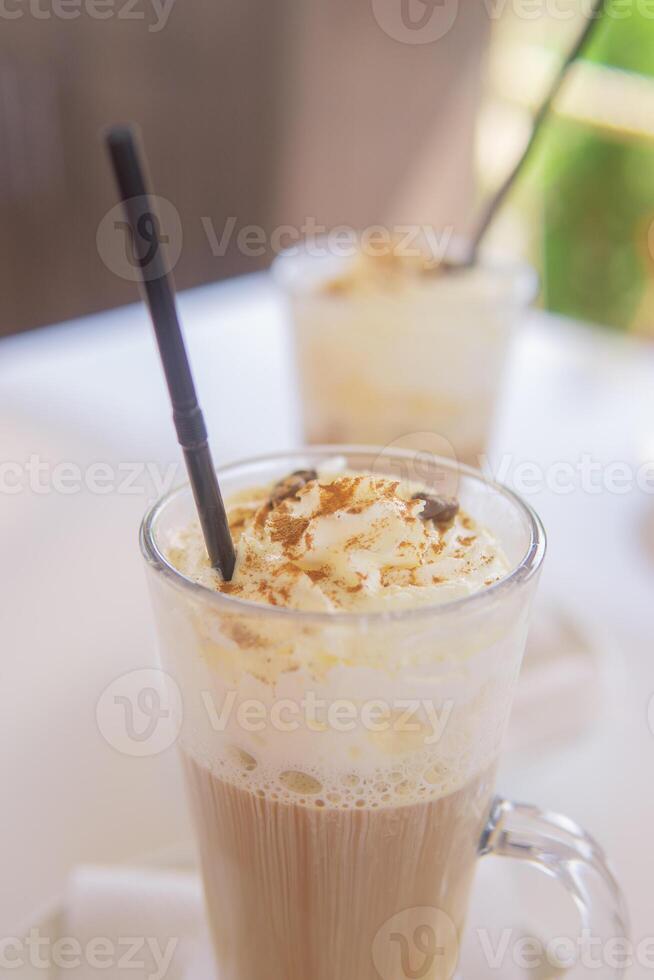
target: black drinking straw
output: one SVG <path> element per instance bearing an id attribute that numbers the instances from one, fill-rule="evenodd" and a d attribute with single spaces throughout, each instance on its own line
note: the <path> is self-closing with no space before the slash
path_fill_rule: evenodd
<path id="1" fill-rule="evenodd" d="M 467 260 L 463 265 L 471 265 L 476 262 L 480 246 L 497 213 L 512 188 L 530 156 L 539 136 L 540 132 L 565 81 L 570 67 L 585 50 L 593 34 L 605 11 L 607 0 L 594 0 L 590 12 L 582 28 L 556 74 L 550 87 L 535 116 L 530 136 L 524 150 L 509 174 L 502 183 L 482 212 L 471 238 L 471 245 Z"/>
<path id="2" fill-rule="evenodd" d="M 140 269 L 147 303 L 152 321 L 169 391 L 177 437 L 182 450 L 210 561 L 227 582 L 232 578 L 235 561 L 235 553 L 220 489 L 213 464 L 203 417 L 198 401 L 177 314 L 174 289 L 161 244 L 159 221 L 152 208 L 132 127 L 115 125 L 106 133 L 106 141 Z"/>

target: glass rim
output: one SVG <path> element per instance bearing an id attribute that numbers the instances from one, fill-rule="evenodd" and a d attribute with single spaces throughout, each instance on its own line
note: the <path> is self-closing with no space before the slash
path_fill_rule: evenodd
<path id="1" fill-rule="evenodd" d="M 529 532 L 529 543 L 524 554 L 507 575 L 496 582 L 469 595 L 443 602 L 409 608 L 371 611 L 322 611 L 300 610 L 247 600 L 226 594 L 190 579 L 171 564 L 159 548 L 156 539 L 156 524 L 170 504 L 183 495 L 191 492 L 188 481 L 170 490 L 147 509 L 140 526 L 139 541 L 141 552 L 148 566 L 177 588 L 208 602 L 222 612 L 239 613 L 316 625 L 359 624 L 387 624 L 441 616 L 466 608 L 475 609 L 482 607 L 529 581 L 540 568 L 546 551 L 546 535 L 541 520 L 531 506 L 507 486 L 486 476 L 475 468 L 434 454 L 431 459 L 438 465 L 474 480 L 508 499 L 525 518 Z M 219 480 L 234 471 L 245 467 L 285 460 L 300 460 L 306 464 L 307 457 L 316 456 L 330 458 L 340 455 L 385 455 L 393 458 L 412 459 L 414 450 L 384 449 L 376 446 L 335 444 L 308 446 L 246 458 L 215 468 Z"/>
<path id="2" fill-rule="evenodd" d="M 474 265 L 463 268 L 456 273 L 457 277 L 464 277 L 480 271 L 524 280 L 526 293 L 537 294 L 539 286 L 539 276 L 533 265 L 524 258 L 500 252 L 500 250 L 486 248 L 481 250 Z M 353 258 L 356 253 L 349 255 L 341 255 L 329 253 L 314 255 L 308 249 L 309 243 L 304 238 L 292 244 L 280 249 L 275 256 L 271 265 L 272 278 L 281 286 L 287 288 L 293 285 L 290 281 L 292 274 L 287 271 L 295 262 L 313 262 L 328 259 L 345 262 Z M 452 236 L 444 253 L 455 265 L 464 259 L 466 251 L 466 238 L 461 236 Z M 315 236 L 315 243 L 322 243 L 330 241 L 327 233 Z"/>

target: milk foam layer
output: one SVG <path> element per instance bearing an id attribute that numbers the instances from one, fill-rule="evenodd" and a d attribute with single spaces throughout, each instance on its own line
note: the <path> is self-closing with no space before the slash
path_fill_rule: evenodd
<path id="1" fill-rule="evenodd" d="M 494 764 L 500 749 L 519 663 L 520 649 L 505 640 L 458 670 L 445 669 L 440 676 L 426 669 L 401 679 L 380 676 L 378 671 L 337 668 L 319 684 L 302 669 L 271 686 L 244 675 L 235 689 L 208 663 L 194 671 L 179 662 L 175 674 L 184 691 L 185 718 L 181 741 L 185 753 L 221 779 L 270 799 L 310 806 L 341 808 L 391 806 L 444 797 L 466 785 L 476 775 Z M 319 706 L 317 715 L 306 707 L 308 691 Z M 372 704 L 381 711 L 370 725 L 366 710 Z M 340 720 L 328 714 L 333 707 L 341 712 Z M 189 694 L 201 690 L 201 700 Z"/>
<path id="2" fill-rule="evenodd" d="M 249 699 L 239 693 L 228 721 L 220 731 L 214 731 L 200 709 L 187 715 L 182 738 L 183 749 L 196 763 L 227 782 L 276 801 L 337 809 L 395 806 L 444 797 L 466 785 L 475 776 L 495 763 L 500 749 L 516 671 L 515 660 L 503 665 L 492 678 L 474 679 L 475 697 L 461 683 L 457 702 L 454 687 L 445 682 L 437 700 L 430 704 L 428 687 L 420 691 L 422 698 L 400 697 L 394 692 L 387 698 L 373 698 L 387 708 L 378 730 L 373 731 L 363 725 L 363 699 L 344 698 L 336 677 L 332 683 L 317 687 L 301 674 L 294 679 L 298 685 L 307 686 L 328 705 L 348 703 L 356 708 L 352 730 L 340 730 L 321 719 L 316 725 L 300 711 L 296 724 L 286 719 L 287 729 L 276 728 L 270 721 L 276 707 L 285 699 L 273 695 Z M 241 708 L 251 711 L 251 705 L 263 706 L 261 728 L 241 724 Z M 229 702 L 229 690 L 218 685 L 215 677 L 211 698 L 219 715 Z"/>
<path id="3" fill-rule="evenodd" d="M 341 610 L 362 613 L 436 606 L 483 589 L 509 572 L 509 564 L 493 535 L 462 510 L 445 522 L 424 519 L 425 500 L 413 498 L 420 487 L 364 473 L 325 472 L 282 500 L 271 501 L 276 487 L 250 488 L 227 501 L 239 559 L 233 581 L 227 588 L 208 564 L 197 526 L 176 530 L 167 557 L 183 574 L 209 588 L 257 602 L 213 604 L 197 593 L 172 592 L 163 580 L 155 587 L 166 665 L 181 687 L 184 703 L 183 748 L 194 760 L 220 778 L 269 799 L 308 806 L 342 808 L 395 806 L 449 795 L 493 763 L 499 751 L 524 642 L 526 611 L 521 607 L 491 607 L 478 616 L 439 615 L 416 621 L 390 618 L 357 625 L 338 615 Z M 316 622 L 278 615 L 280 606 L 329 613 Z M 347 705 L 354 724 L 343 729 L 328 713 L 338 703 Z M 381 705 L 380 728 L 363 721 L 371 701 Z M 313 714 L 306 705 L 308 697 L 322 706 Z M 247 722 L 252 707 L 260 723 Z"/>

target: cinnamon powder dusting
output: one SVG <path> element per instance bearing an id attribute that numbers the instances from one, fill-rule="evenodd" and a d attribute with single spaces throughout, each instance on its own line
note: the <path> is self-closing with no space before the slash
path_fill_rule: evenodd
<path id="1" fill-rule="evenodd" d="M 256 514 L 254 524 L 257 529 L 262 529 L 272 508 L 272 502 L 267 502 L 258 509 Z"/>
<path id="2" fill-rule="evenodd" d="M 228 621 L 224 625 L 224 629 L 239 646 L 253 648 L 261 648 L 266 645 L 263 639 L 255 632 L 239 621 Z"/>
<path id="3" fill-rule="evenodd" d="M 417 493 L 417 485 L 369 474 L 331 473 L 321 478 L 312 471 L 302 471 L 303 484 L 284 497 L 275 496 L 276 486 L 247 489 L 229 510 L 230 523 L 237 542 L 237 566 L 233 582 L 218 581 L 210 568 L 206 574 L 211 586 L 229 594 L 275 606 L 312 610 L 398 608 L 437 600 L 437 595 L 467 594 L 502 577 L 506 563 L 492 536 L 460 509 L 448 522 L 424 518 L 425 500 L 432 501 L 426 492 Z M 258 637 L 241 632 L 233 638 L 244 647 L 256 647 Z M 196 551 L 204 553 L 199 530 Z"/>
<path id="4" fill-rule="evenodd" d="M 343 477 L 330 483 L 320 485 L 320 505 L 316 517 L 327 516 L 341 510 L 345 510 L 353 505 L 357 489 L 360 485 L 363 478 L 358 476 L 356 477 Z"/>
<path id="5" fill-rule="evenodd" d="M 270 537 L 272 541 L 280 543 L 285 551 L 298 545 L 302 537 L 309 526 L 309 520 L 304 518 L 295 518 L 280 509 L 273 513 L 269 520 Z"/>

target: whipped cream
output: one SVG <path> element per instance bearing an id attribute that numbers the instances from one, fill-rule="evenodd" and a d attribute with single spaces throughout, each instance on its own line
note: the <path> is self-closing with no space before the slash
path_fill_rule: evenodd
<path id="1" fill-rule="evenodd" d="M 360 251 L 341 273 L 320 284 L 320 291 L 330 295 L 337 295 L 360 292 L 362 293 L 380 291 L 389 292 L 407 287 L 435 277 L 440 277 L 446 274 L 449 266 L 447 262 L 438 260 L 424 251 L 403 251 L 397 246 L 371 254 Z"/>
<path id="2" fill-rule="evenodd" d="M 462 510 L 444 512 L 445 520 L 429 518 L 430 502 L 417 496 L 425 489 L 411 483 L 365 473 L 309 473 L 293 485 L 293 475 L 278 485 L 248 489 L 233 497 L 227 504 L 230 527 L 236 544 L 237 560 L 232 582 L 226 582 L 210 567 L 198 523 L 179 530 L 167 554 L 169 561 L 188 578 L 237 598 L 300 610 L 328 612 L 346 611 L 363 612 L 434 605 L 470 595 L 502 578 L 509 570 L 509 563 L 494 536 Z"/>
<path id="3" fill-rule="evenodd" d="M 296 249 L 277 258 L 274 272 L 289 297 L 306 444 L 369 444 L 387 446 L 406 433 L 426 432 L 438 434 L 450 447 L 439 446 L 438 453 L 478 466 L 488 440 L 512 331 L 534 293 L 534 276 L 528 269 L 485 261 L 450 272 L 447 259 L 439 263 L 436 251 L 425 242 L 425 254 L 419 253 L 420 242 L 400 241 L 395 248 L 337 258 L 330 250 Z"/>
<path id="4" fill-rule="evenodd" d="M 292 473 L 279 482 L 243 489 L 226 500 L 238 558 L 233 579 L 228 584 L 210 567 L 199 525 L 170 526 L 163 546 L 169 562 L 187 578 L 242 602 L 215 603 L 206 595 L 172 586 L 169 577 L 152 574 L 151 587 L 159 624 L 163 664 L 181 689 L 184 709 L 180 740 L 184 753 L 222 779 L 274 800 L 339 808 L 391 806 L 446 796 L 493 765 L 499 751 L 524 645 L 528 597 L 518 589 L 467 614 L 447 601 L 482 591 L 513 568 L 492 532 L 451 501 L 425 494 L 425 486 L 372 473 L 343 470 L 341 460 L 331 460 L 319 471 Z M 435 616 L 364 616 L 368 612 L 409 609 L 437 607 Z M 274 615 L 279 608 L 328 612 L 314 619 Z M 341 725 L 338 713 L 345 705 L 354 718 Z M 337 615 L 341 611 L 362 613 L 362 618 Z"/>

